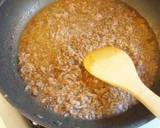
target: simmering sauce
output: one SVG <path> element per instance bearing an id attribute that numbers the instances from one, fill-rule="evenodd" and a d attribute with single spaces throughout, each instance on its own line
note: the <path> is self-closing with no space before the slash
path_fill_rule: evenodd
<path id="1" fill-rule="evenodd" d="M 90 51 L 107 46 L 114 46 L 122 49 L 128 53 L 132 58 L 136 66 L 137 72 L 145 84 L 150 87 L 154 84 L 156 75 L 158 68 L 158 44 L 154 34 L 147 22 L 147 21 L 134 10 L 119 0 L 59 0 L 59 1 L 50 5 L 41 11 L 36 15 L 33 18 L 26 27 L 21 37 L 19 52 L 19 63 L 21 75 L 27 84 L 26 89 L 31 91 L 33 95 L 37 97 L 42 104 L 56 112 L 65 116 L 71 116 L 75 118 L 88 119 L 88 120 L 97 119 L 105 117 L 110 117 L 124 112 L 133 105 L 137 103 L 135 98 L 121 89 L 110 86 L 89 74 L 84 68 L 82 63 L 85 56 Z"/>

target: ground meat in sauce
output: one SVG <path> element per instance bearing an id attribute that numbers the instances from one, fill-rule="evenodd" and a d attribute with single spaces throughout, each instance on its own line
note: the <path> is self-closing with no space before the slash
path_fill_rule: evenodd
<path id="1" fill-rule="evenodd" d="M 37 14 L 27 25 L 21 38 L 19 57 L 19 62 L 21 75 L 27 84 L 26 89 L 30 89 L 33 95 L 37 97 L 42 104 L 56 112 L 66 116 L 71 116 L 75 118 L 87 119 L 91 120 L 106 117 L 110 117 L 122 113 L 132 106 L 137 103 L 134 97 L 122 90 L 118 88 L 110 86 L 106 86 L 106 84 L 92 76 L 84 69 L 82 61 L 87 53 L 101 47 L 110 46 L 114 46 L 122 49 L 130 55 L 134 61 L 139 75 L 145 84 L 151 87 L 154 84 L 156 73 L 158 69 L 158 63 L 157 42 L 154 34 L 145 19 L 138 14 L 135 10 L 129 7 L 119 0 L 60 0 L 57 2 L 50 5 Z"/>

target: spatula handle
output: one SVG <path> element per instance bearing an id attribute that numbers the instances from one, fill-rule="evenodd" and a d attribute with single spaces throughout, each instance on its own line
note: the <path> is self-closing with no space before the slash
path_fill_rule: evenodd
<path id="1" fill-rule="evenodd" d="M 137 99 L 147 107 L 156 117 L 160 118 L 160 97 L 157 95 L 143 84 L 142 83 L 139 87 L 138 85 L 139 89 L 137 92 L 138 93 L 134 92 L 135 93 L 136 93 L 135 95 Z"/>

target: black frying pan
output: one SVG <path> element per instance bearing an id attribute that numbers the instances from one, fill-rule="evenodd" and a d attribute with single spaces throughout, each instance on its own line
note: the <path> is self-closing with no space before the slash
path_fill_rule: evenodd
<path id="1" fill-rule="evenodd" d="M 35 100 L 32 96 L 24 91 L 25 86 L 23 81 L 20 76 L 18 71 L 17 60 L 17 51 L 19 40 L 20 35 L 26 24 L 31 18 L 35 13 L 50 3 L 56 1 L 54 0 L 0 0 L 0 60 L 0 88 L 2 93 L 8 95 L 7 99 L 21 111 L 24 116 L 37 123 L 50 128 L 134 128 L 139 126 L 149 121 L 155 117 L 146 109 L 146 108 L 139 104 L 129 110 L 121 115 L 109 119 L 105 119 L 90 121 L 78 120 L 71 118 L 65 118 L 52 112 L 52 111 L 45 109 L 39 104 Z M 160 28 L 160 0 L 122 0 L 128 3 L 133 7 L 137 9 L 148 21 L 156 34 L 158 40 L 160 41 L 160 36 L 158 35 Z M 160 93 L 160 83 L 157 82 L 154 90 Z"/>

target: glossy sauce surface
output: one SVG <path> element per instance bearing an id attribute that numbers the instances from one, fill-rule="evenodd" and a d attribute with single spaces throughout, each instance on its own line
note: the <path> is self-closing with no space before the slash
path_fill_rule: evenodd
<path id="1" fill-rule="evenodd" d="M 26 90 L 31 90 L 32 94 L 37 97 L 42 104 L 56 112 L 66 116 L 71 116 L 75 118 L 88 119 L 90 120 L 100 118 L 113 116 L 123 112 L 138 102 L 133 97 L 121 89 L 106 85 L 106 84 L 92 76 L 83 68 L 83 59 L 87 53 L 101 47 L 110 46 L 114 46 L 125 50 L 133 59 L 139 75 L 145 84 L 151 87 L 154 83 L 157 71 L 158 71 L 158 44 L 153 32 L 144 18 L 139 15 L 136 11 L 118 0 L 60 0 L 57 2 L 50 5 L 37 14 L 27 25 L 22 35 L 19 50 L 19 62 L 21 75 L 27 84 Z"/>

